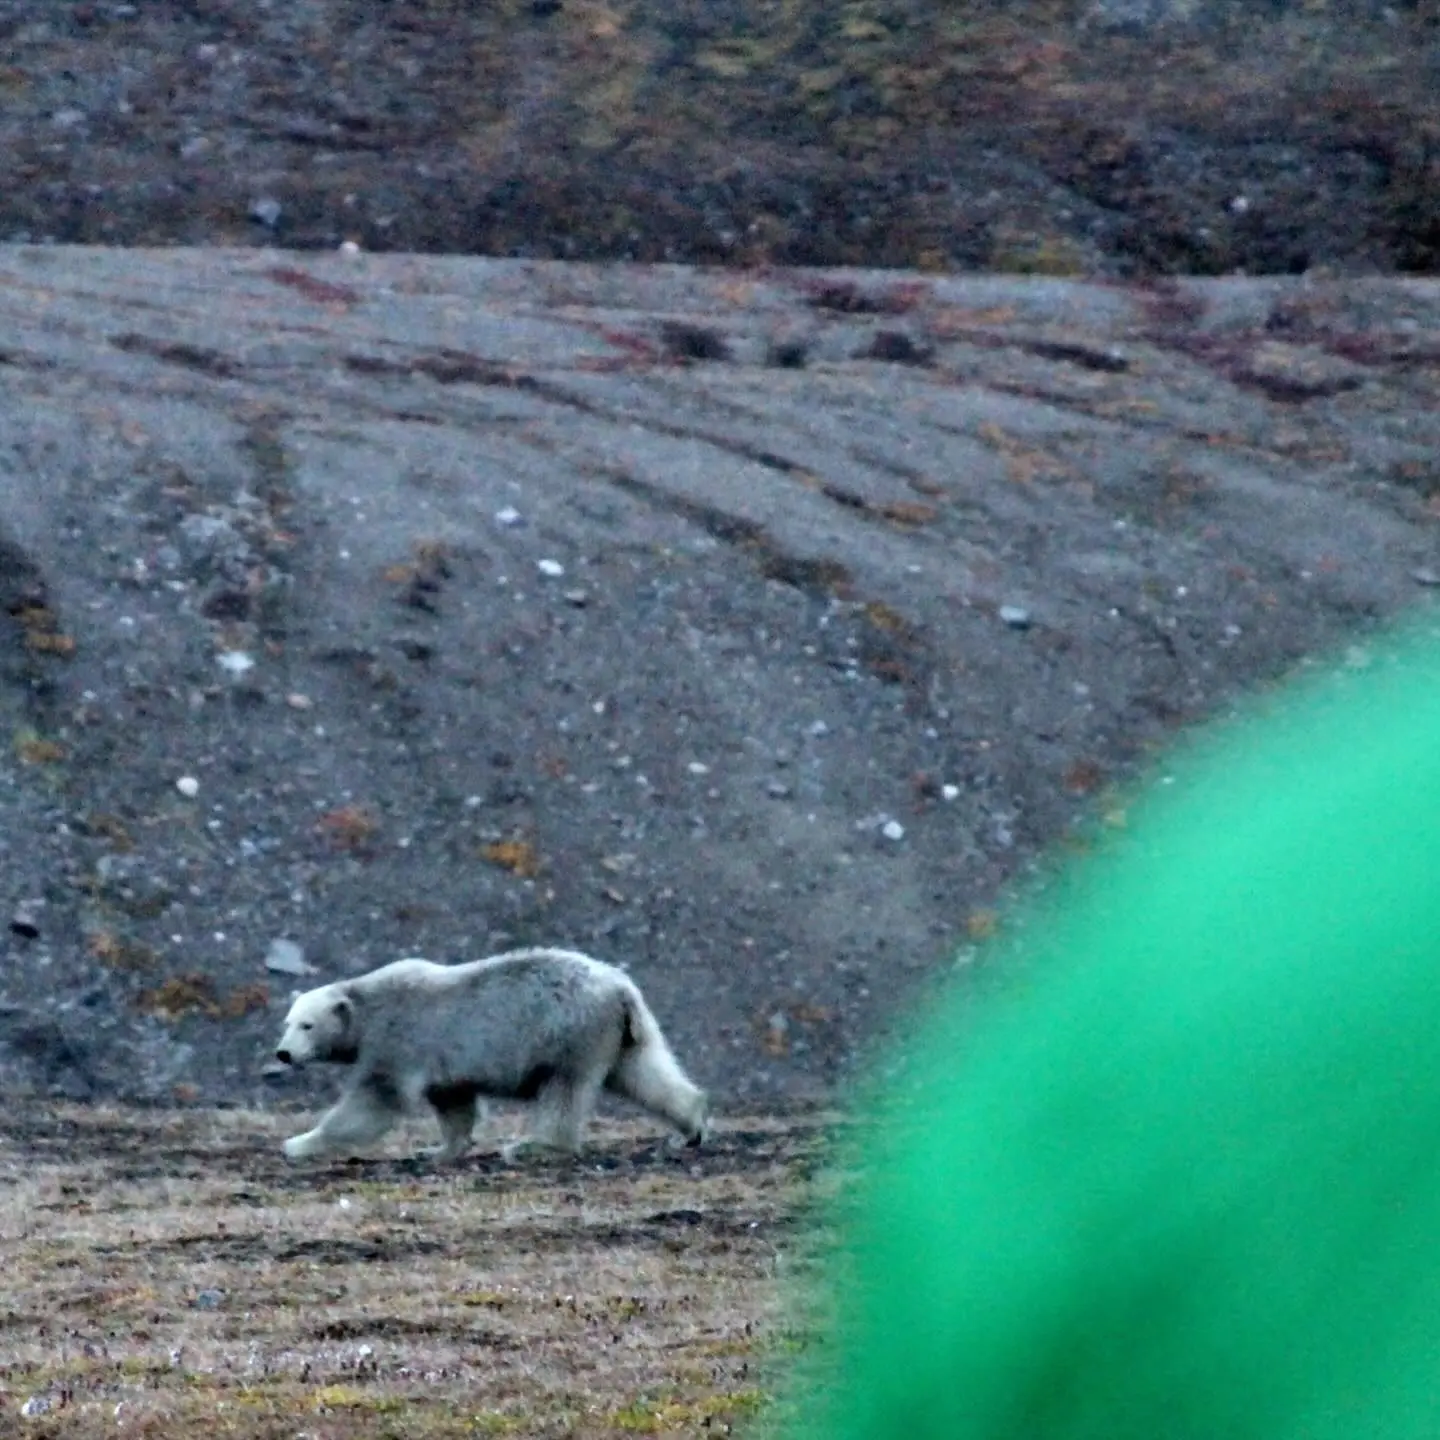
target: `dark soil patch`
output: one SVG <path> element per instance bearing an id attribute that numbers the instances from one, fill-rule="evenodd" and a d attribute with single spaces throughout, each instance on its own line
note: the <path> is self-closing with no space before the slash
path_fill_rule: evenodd
<path id="1" fill-rule="evenodd" d="M 0 76 L 0 238 L 119 244 L 248 244 L 330 249 L 349 239 L 370 250 L 761 265 L 850 264 L 1057 274 L 1296 273 L 1319 266 L 1433 273 L 1440 250 L 1440 64 L 1433 4 L 1202 4 L 1127 22 L 1141 7 L 1031 0 L 940 6 L 909 0 L 838 4 L 695 0 L 503 0 L 476 6 L 436 0 L 325 0 L 261 8 L 244 0 L 117 5 L 78 0 L 5 0 L 0 17 L 8 60 Z M 667 333 L 663 345 L 686 364 L 722 361 L 727 347 L 712 332 L 691 328 Z M 276 276 L 312 299 L 348 304 L 347 295 L 276 267 Z M 842 290 L 823 290 L 815 304 L 856 314 Z"/>

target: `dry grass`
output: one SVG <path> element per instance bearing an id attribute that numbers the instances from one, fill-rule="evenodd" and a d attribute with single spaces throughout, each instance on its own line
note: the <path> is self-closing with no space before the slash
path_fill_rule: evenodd
<path id="1" fill-rule="evenodd" d="M 641 1125 L 600 1124 L 587 1161 L 506 1165 L 483 1150 L 454 1168 L 394 1157 L 295 1171 L 278 1157 L 279 1138 L 299 1128 L 294 1117 L 205 1111 L 156 1112 L 65 1106 L 26 1120 L 0 1144 L 0 1250 L 7 1258 L 0 1304 L 0 1432 L 40 1436 L 187 1435 L 265 1437 L 722 1435 L 764 1407 L 768 1357 L 784 1346 L 776 1262 L 794 1233 L 823 1134 L 815 1121 L 732 1121 L 702 1154 L 671 1152 Z M 385 1154 L 401 1157 L 432 1138 L 409 1130 Z"/>

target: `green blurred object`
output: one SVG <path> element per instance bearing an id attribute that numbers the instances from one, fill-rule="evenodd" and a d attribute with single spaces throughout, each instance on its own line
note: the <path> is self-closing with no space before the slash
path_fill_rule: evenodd
<path id="1" fill-rule="evenodd" d="M 1000 972 L 1016 978 L 983 1002 L 958 986 L 875 1083 L 866 1111 L 878 1123 L 842 1207 L 828 1275 L 839 1316 L 804 1368 L 787 1434 L 794 1440 L 1421 1440 L 1440 1438 L 1440 643 L 1417 631 L 1375 645 L 1365 668 L 1339 668 L 1285 690 L 1180 750 L 1131 809 L 1125 830 L 1057 873 L 995 950 Z"/>

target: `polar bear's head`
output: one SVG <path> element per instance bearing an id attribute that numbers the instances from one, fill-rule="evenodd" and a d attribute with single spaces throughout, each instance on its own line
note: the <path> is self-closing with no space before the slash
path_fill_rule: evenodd
<path id="1" fill-rule="evenodd" d="M 342 984 L 330 984 L 303 993 L 294 1000 L 286 1018 L 284 1031 L 276 1051 L 277 1060 L 285 1064 L 300 1066 L 312 1061 L 354 1062 L 358 1056 L 359 1039 L 353 1001 Z"/>

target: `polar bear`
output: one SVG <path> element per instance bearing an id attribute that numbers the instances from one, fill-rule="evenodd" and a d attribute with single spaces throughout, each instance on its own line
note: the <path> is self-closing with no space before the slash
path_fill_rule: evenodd
<path id="1" fill-rule="evenodd" d="M 286 1140 L 282 1151 L 291 1162 L 356 1152 L 378 1141 L 405 1113 L 433 1108 L 444 1138 L 434 1157 L 449 1162 L 463 1154 L 471 1141 L 478 1103 L 487 1098 L 537 1101 L 540 1117 L 527 1143 L 579 1154 L 585 1125 L 603 1088 L 625 1097 L 672 1124 L 691 1146 L 702 1143 L 708 1132 L 708 1097 L 687 1078 L 635 983 L 621 970 L 578 952 L 535 947 L 448 967 L 418 958 L 402 959 L 352 979 L 321 986 L 297 996 L 288 1013 L 275 1057 L 287 1066 L 330 1061 L 352 1067 L 341 1098 L 313 1129 Z M 507 1159 L 524 1147 L 506 1147 Z"/>

